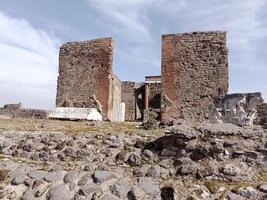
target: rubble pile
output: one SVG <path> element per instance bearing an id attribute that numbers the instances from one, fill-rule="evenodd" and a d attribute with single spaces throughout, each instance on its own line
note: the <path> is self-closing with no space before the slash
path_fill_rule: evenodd
<path id="1" fill-rule="evenodd" d="M 2 131 L 0 135 L 0 199 L 35 199 L 80 200 L 87 199 L 114 200 L 119 199 L 140 200 L 161 199 L 165 200 L 180 199 L 184 200 L 199 199 L 211 200 L 216 199 L 267 199 L 267 147 L 266 134 L 260 126 L 254 126 L 242 128 L 231 124 L 192 124 L 184 122 L 165 128 L 165 134 L 143 134 L 115 133 L 105 134 L 96 132 L 90 133 L 69 134 L 60 132 L 55 133 L 16 131 Z"/>

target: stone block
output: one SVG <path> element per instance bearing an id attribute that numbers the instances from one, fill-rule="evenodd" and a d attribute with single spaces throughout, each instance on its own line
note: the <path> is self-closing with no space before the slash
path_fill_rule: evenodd
<path id="1" fill-rule="evenodd" d="M 48 116 L 51 119 L 57 119 L 76 120 L 83 120 L 98 121 L 102 121 L 102 116 L 98 111 L 96 108 L 79 108 L 61 107 L 57 107 L 55 110 L 55 111 L 50 112 Z"/>

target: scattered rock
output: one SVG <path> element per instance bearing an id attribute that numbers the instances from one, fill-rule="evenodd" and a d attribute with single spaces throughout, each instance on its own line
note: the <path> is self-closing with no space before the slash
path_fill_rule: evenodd
<path id="1" fill-rule="evenodd" d="M 150 117 L 147 121 L 143 123 L 143 128 L 147 130 L 154 129 L 158 128 L 160 122 L 155 119 L 154 117 Z"/>
<path id="2" fill-rule="evenodd" d="M 135 200 L 143 200 L 144 196 L 145 196 L 145 192 L 138 187 L 136 186 L 134 187 L 133 187 L 128 195 L 130 196 L 130 199 Z"/>
<path id="3" fill-rule="evenodd" d="M 239 169 L 239 168 L 233 165 L 230 164 L 226 165 L 223 169 L 223 174 L 230 176 L 234 176 L 238 175 L 240 170 Z"/>
<path id="4" fill-rule="evenodd" d="M 160 192 L 159 183 L 151 178 L 147 177 L 143 177 L 139 178 L 139 186 L 145 193 L 150 195 L 159 194 Z"/>
<path id="5" fill-rule="evenodd" d="M 155 165 L 151 167 L 150 168 L 147 173 L 147 176 L 154 178 L 156 178 L 160 177 L 161 173 L 161 167 L 159 165 Z"/>
<path id="6" fill-rule="evenodd" d="M 46 176 L 47 172 L 43 171 L 35 170 L 33 170 L 29 172 L 28 175 L 30 177 L 36 179 L 42 179 Z"/>
<path id="7" fill-rule="evenodd" d="M 100 189 L 96 184 L 92 183 L 86 185 L 85 186 L 84 184 L 78 192 L 78 194 L 82 196 L 86 196 L 86 198 L 92 198 L 92 197 L 95 191 L 96 192 L 97 190 L 101 190 Z"/>
<path id="8" fill-rule="evenodd" d="M 65 183 L 70 183 L 76 180 L 76 178 L 77 180 L 79 176 L 79 172 L 76 170 L 72 170 L 70 171 L 65 175 L 64 179 L 63 179 Z"/>
<path id="9" fill-rule="evenodd" d="M 123 146 L 124 144 L 123 139 L 121 137 L 117 136 L 111 138 L 111 142 L 110 147 L 113 148 L 119 148 Z"/>
<path id="10" fill-rule="evenodd" d="M 1 169 L 0 172 L 0 182 L 4 181 L 7 177 L 10 171 L 10 170 L 5 169 Z"/>
<path id="11" fill-rule="evenodd" d="M 87 173 L 88 174 L 83 175 L 78 182 L 78 185 L 81 186 L 85 185 L 92 182 L 91 174 Z"/>
<path id="12" fill-rule="evenodd" d="M 111 195 L 107 194 L 103 195 L 100 199 L 101 200 L 118 200 L 118 199 Z"/>
<path id="13" fill-rule="evenodd" d="M 136 153 L 131 153 L 129 156 L 127 163 L 131 166 L 140 166 L 142 163 L 142 159 L 140 155 Z"/>
<path id="14" fill-rule="evenodd" d="M 154 158 L 152 157 L 154 156 L 153 152 L 147 149 L 146 149 L 142 152 L 141 156 L 142 155 L 143 160 L 148 161 Z"/>
<path id="15" fill-rule="evenodd" d="M 184 124 L 181 124 L 177 126 L 174 126 L 170 128 L 166 129 L 169 131 L 165 133 L 167 133 L 175 136 L 175 138 L 187 141 L 194 139 L 199 135 L 199 133 L 189 126 L 188 126 Z"/>
<path id="16" fill-rule="evenodd" d="M 187 160 L 181 165 L 182 166 L 178 168 L 177 173 L 178 174 L 184 176 L 188 175 L 193 174 L 197 171 L 197 167 L 195 163 L 193 161 Z"/>
<path id="17" fill-rule="evenodd" d="M 122 164 L 126 162 L 128 159 L 128 151 L 122 151 L 118 153 L 115 157 L 116 161 L 118 164 Z"/>
<path id="18" fill-rule="evenodd" d="M 94 182 L 97 184 L 100 184 L 106 181 L 113 179 L 117 178 L 116 177 L 113 173 L 108 171 L 102 170 L 96 170 L 93 175 Z"/>
<path id="19" fill-rule="evenodd" d="M 46 180 L 48 182 L 55 182 L 59 181 L 63 179 L 64 175 L 62 171 L 52 171 L 50 172 L 49 172 L 45 175 L 44 180 Z"/>
<path id="20" fill-rule="evenodd" d="M 64 184 L 60 184 L 58 185 L 52 186 L 47 193 L 46 197 L 47 199 L 48 200 L 70 200 L 72 199 L 72 195 L 71 194 L 66 188 Z"/>
<path id="21" fill-rule="evenodd" d="M 226 198 L 228 199 L 226 200 L 244 200 L 244 198 L 239 195 L 236 194 L 231 192 L 231 193 L 228 194 Z"/>
<path id="22" fill-rule="evenodd" d="M 259 186 L 259 190 L 264 193 L 267 193 L 267 184 L 263 184 Z"/>
<path id="23" fill-rule="evenodd" d="M 131 189 L 132 188 L 130 184 L 130 180 L 119 180 L 118 182 L 110 187 L 111 192 L 116 196 L 117 196 L 121 199 L 126 198 Z"/>
<path id="24" fill-rule="evenodd" d="M 18 185 L 23 184 L 26 178 L 26 175 L 19 175 L 15 177 L 14 177 L 11 182 L 12 185 Z"/>
<path id="25" fill-rule="evenodd" d="M 146 173 L 144 168 L 135 168 L 133 172 L 133 175 L 137 177 L 141 177 L 145 176 Z"/>
<path id="26" fill-rule="evenodd" d="M 256 190 L 253 188 L 249 186 L 250 187 L 243 188 L 239 188 L 237 191 L 238 194 L 246 198 L 251 199 L 255 199 L 255 198 L 257 195 L 257 190 Z"/>

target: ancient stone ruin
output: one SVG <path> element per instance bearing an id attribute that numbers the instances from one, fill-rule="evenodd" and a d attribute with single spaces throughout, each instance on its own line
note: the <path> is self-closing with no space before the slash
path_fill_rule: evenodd
<path id="1" fill-rule="evenodd" d="M 43 119 L 47 118 L 48 114 L 48 111 L 39 109 L 24 108 L 22 104 L 20 103 L 16 103 L 18 104 L 7 104 L 2 107 L 2 109 L 0 106 L 0 118 L 32 118 Z"/>
<path id="2" fill-rule="evenodd" d="M 171 34 L 162 36 L 162 96 L 161 100 L 162 114 L 163 119 L 170 118 L 198 119 L 202 120 L 208 117 L 208 107 L 218 95 L 223 95 L 228 93 L 228 50 L 226 46 L 226 32 L 217 32 L 200 32 L 180 34 Z"/>
<path id="3" fill-rule="evenodd" d="M 181 119 L 197 121 L 210 120 L 214 122 L 229 122 L 238 125 L 251 125 L 256 117 L 256 106 L 262 102 L 253 103 L 253 114 L 249 109 L 249 116 L 244 117 L 248 113 L 244 113 L 240 122 L 236 121 L 236 112 L 231 108 L 231 113 L 232 117 L 229 117 L 229 112 L 224 109 L 219 109 L 217 103 L 223 99 L 228 99 L 234 95 L 227 96 L 229 83 L 228 64 L 228 50 L 226 44 L 226 32 L 218 31 L 210 31 L 208 32 L 198 32 L 179 34 L 168 34 L 162 36 L 162 57 L 161 76 L 146 76 L 144 82 L 120 81 L 112 71 L 114 42 L 111 38 L 105 38 L 82 42 L 72 42 L 64 44 L 60 49 L 59 60 L 59 72 L 56 105 L 58 107 L 56 113 L 52 114 L 52 118 L 72 118 L 68 116 L 77 116 L 79 112 L 84 112 L 84 108 L 95 108 L 103 116 L 103 120 L 118 121 L 134 121 L 141 120 L 145 121 L 151 118 L 158 120 L 166 121 L 174 119 Z M 88 119 L 81 115 L 77 118 Z"/>
<path id="4" fill-rule="evenodd" d="M 245 94 L 237 93 L 239 94 L 234 94 L 226 95 L 217 101 L 215 104 L 211 105 L 210 110 L 210 119 L 212 123 L 231 123 L 240 126 L 245 126 L 245 125 L 249 126 L 253 125 L 253 123 L 257 116 L 257 112 L 256 108 L 263 103 L 263 99 L 260 93 L 249 93 Z"/>
<path id="5" fill-rule="evenodd" d="M 66 43 L 60 48 L 59 59 L 59 72 L 56 105 L 58 107 L 90 108 L 95 108 L 102 114 L 104 119 L 107 120 L 116 121 L 118 115 L 123 112 L 121 102 L 121 84 L 119 79 L 114 75 L 112 71 L 114 41 L 110 38 L 104 38 L 83 42 L 78 42 Z"/>
<path id="6" fill-rule="evenodd" d="M 146 76 L 144 82 L 139 83 L 119 80 L 112 71 L 114 41 L 110 38 L 105 38 L 82 42 L 65 43 L 60 50 L 58 86 L 56 103 L 57 108 L 49 114 L 50 119 L 91 120 L 79 122 L 52 120 L 11 120 L 1 119 L 0 124 L 0 199 L 17 199 L 26 200 L 30 199 L 51 200 L 153 200 L 213 200 L 217 199 L 230 200 L 262 200 L 267 199 L 267 132 L 260 125 L 267 128 L 267 106 L 260 93 L 248 93 L 228 94 L 228 70 L 226 40 L 226 33 L 217 31 L 166 35 L 162 36 L 162 76 Z M 44 118 L 48 115 L 46 111 L 23 108 L 21 104 L 9 104 L 0 109 L 0 116 Z M 140 126 L 135 123 L 96 123 L 96 121 L 107 120 L 114 122 L 143 120 L 145 122 Z M 154 126 L 159 124 L 161 119 L 161 128 Z M 146 130 L 152 127 L 158 129 Z"/>

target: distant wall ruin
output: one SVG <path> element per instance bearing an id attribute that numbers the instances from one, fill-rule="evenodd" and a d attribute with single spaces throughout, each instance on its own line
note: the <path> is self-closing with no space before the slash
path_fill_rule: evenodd
<path id="1" fill-rule="evenodd" d="M 27 108 L 23 108 L 22 104 L 20 103 L 16 104 L 7 104 L 2 107 L 0 107 L 0 118 L 30 118 L 43 119 L 47 118 L 48 114 L 48 112 L 47 110 L 35 109 Z"/>
<path id="2" fill-rule="evenodd" d="M 129 81 L 123 81 L 122 84 L 122 101 L 125 102 L 125 108 L 126 106 L 125 113 L 125 120 L 128 121 L 142 120 L 143 106 L 144 102 L 143 97 L 143 93 L 144 89 L 142 84 L 140 83 L 133 82 Z"/>
<path id="3" fill-rule="evenodd" d="M 162 119 L 174 118 L 193 119 L 202 120 L 208 117 L 208 108 L 217 96 L 226 94 L 228 90 L 228 51 L 226 45 L 226 32 L 215 31 L 217 32 L 199 32 L 180 34 L 170 34 L 162 36 L 162 66 L 161 70 L 162 76 L 162 95 L 161 99 Z"/>
<path id="4" fill-rule="evenodd" d="M 144 120 L 145 100 L 145 86 L 147 83 L 148 93 L 148 106 L 147 110 L 149 110 L 155 112 L 159 115 L 160 115 L 160 99 L 161 87 L 161 83 L 152 83 L 154 82 L 148 83 L 144 82 L 140 83 L 128 81 L 124 81 L 123 83 L 122 81 L 122 101 L 125 102 L 126 107 L 125 114 L 125 120 L 128 121 Z"/>
<path id="5" fill-rule="evenodd" d="M 82 42 L 73 42 L 64 44 L 60 49 L 59 58 L 59 72 L 56 105 L 58 107 L 64 107 L 97 108 L 102 114 L 104 119 L 111 121 L 113 108 L 120 102 L 120 80 L 112 74 L 112 69 L 114 41 L 110 38 L 104 38 L 102 39 L 98 39 Z"/>

